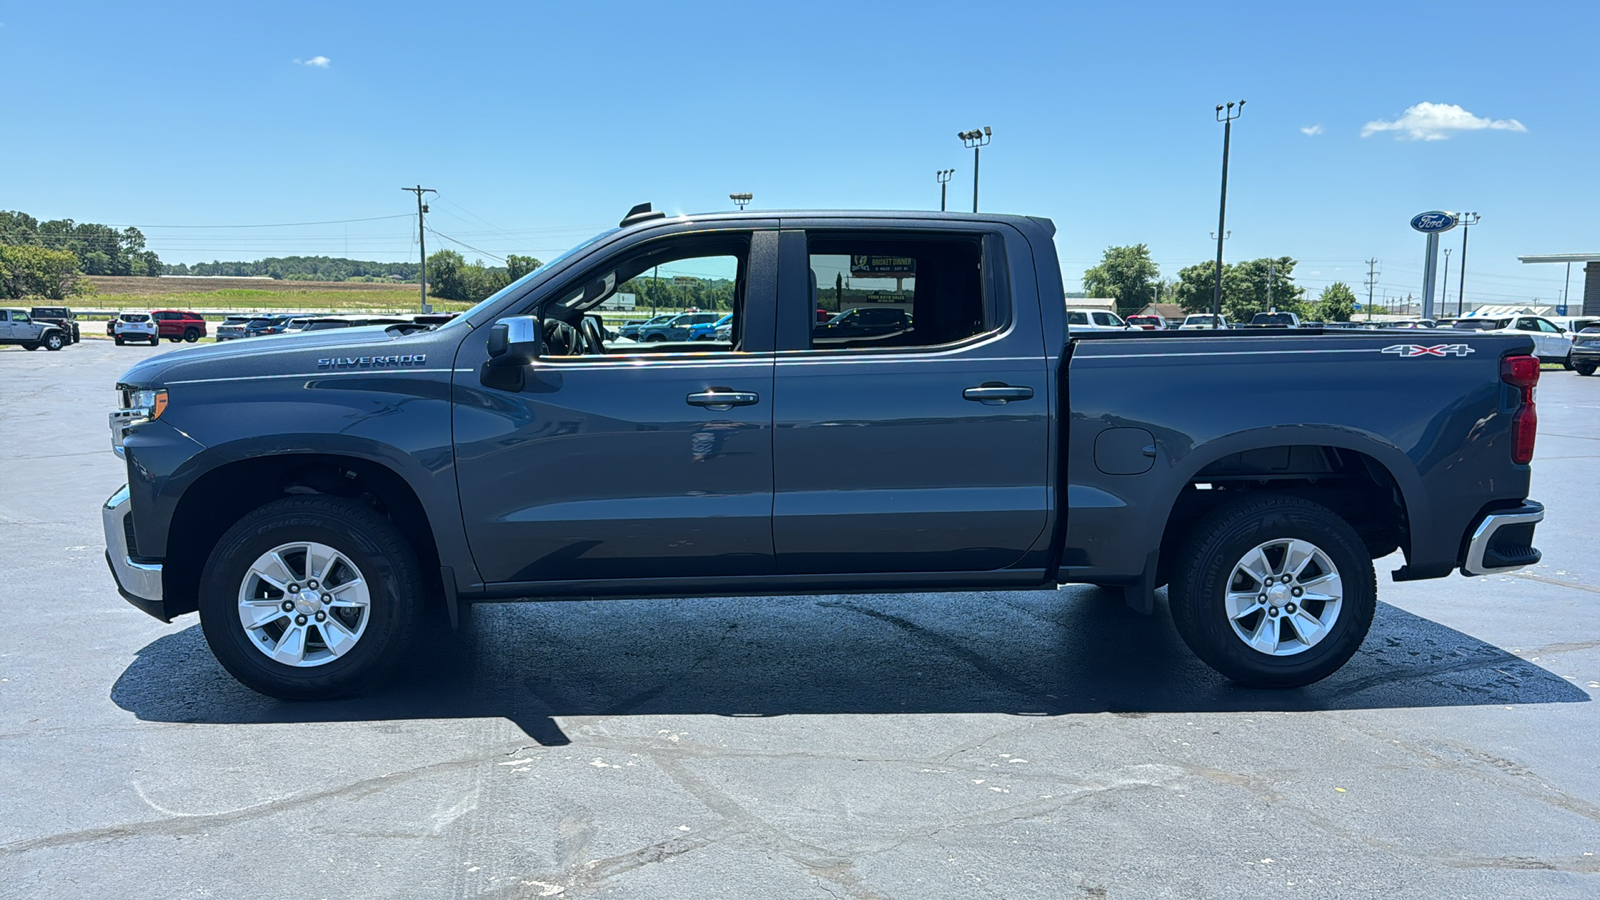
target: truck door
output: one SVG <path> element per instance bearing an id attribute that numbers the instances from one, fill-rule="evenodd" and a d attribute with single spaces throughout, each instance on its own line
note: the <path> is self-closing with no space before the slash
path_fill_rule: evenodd
<path id="1" fill-rule="evenodd" d="M 536 313 L 544 318 L 547 349 L 526 371 L 523 391 L 499 390 L 482 384 L 478 372 L 486 357 L 485 338 L 475 334 L 464 341 L 454 368 L 454 449 L 463 516 L 475 563 L 487 583 L 770 574 L 774 571 L 771 534 L 772 475 L 771 426 L 777 232 L 748 228 L 672 235 L 631 244 L 532 294 L 527 305 L 507 315 Z M 660 308 L 689 306 L 733 312 L 732 340 L 675 345 L 607 338 L 579 315 L 607 297 Z"/>
<path id="2" fill-rule="evenodd" d="M 785 231 L 774 394 L 774 542 L 779 572 L 802 574 L 994 570 L 1016 564 L 1038 539 L 1047 522 L 1047 468 L 1051 394 L 1031 258 L 1007 264 L 1006 229 L 966 228 L 882 233 L 817 229 Z M 832 329 L 814 322 L 817 308 L 859 319 L 895 322 L 893 329 Z M 1019 234 L 1017 256 L 1028 257 Z"/>

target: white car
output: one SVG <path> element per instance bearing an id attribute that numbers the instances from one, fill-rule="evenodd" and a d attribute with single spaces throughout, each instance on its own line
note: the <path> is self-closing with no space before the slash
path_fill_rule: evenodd
<path id="1" fill-rule="evenodd" d="M 158 326 L 154 318 L 148 313 L 121 313 L 115 321 L 113 327 L 113 334 L 116 344 L 120 346 L 130 341 L 145 341 L 152 345 L 159 345 Z"/>
<path id="2" fill-rule="evenodd" d="M 1457 330 L 1471 330 L 1483 333 L 1524 335 L 1534 338 L 1535 354 L 1543 363 L 1556 363 L 1571 369 L 1572 336 L 1550 321 L 1540 316 L 1520 315 L 1505 317 L 1480 317 L 1470 316 L 1456 320 L 1450 328 Z"/>
<path id="3" fill-rule="evenodd" d="M 1230 327 L 1225 316 L 1213 316 L 1209 314 L 1189 314 L 1179 327 L 1179 330 L 1212 330 L 1214 326 L 1218 329 L 1225 330 Z"/>
<path id="4" fill-rule="evenodd" d="M 1102 309 L 1067 309 L 1067 318 L 1069 331 L 1132 331 L 1143 330 L 1135 326 L 1130 326 L 1115 313 Z"/>

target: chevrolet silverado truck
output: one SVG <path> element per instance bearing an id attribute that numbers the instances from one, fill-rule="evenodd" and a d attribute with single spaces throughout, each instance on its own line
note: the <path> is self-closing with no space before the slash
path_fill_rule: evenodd
<path id="1" fill-rule="evenodd" d="M 420 630 L 456 628 L 474 603 L 521 600 L 954 591 L 1054 590 L 1068 582 L 1109 586 L 1140 612 L 1155 610 L 1160 590 L 1186 644 L 1219 673 L 1243 685 L 1294 688 L 1330 675 L 1355 654 L 1373 620 L 1378 590 L 1372 561 L 1403 550 L 1397 581 L 1505 572 L 1539 561 L 1532 540 L 1544 508 L 1527 498 L 1536 424 L 1537 365 L 1528 336 L 1291 330 L 1070 332 L 1050 221 L 990 214 L 817 212 L 665 216 L 642 205 L 606 231 L 442 325 L 351 328 L 171 351 L 142 361 L 123 376 L 110 425 L 129 480 L 102 508 L 109 564 L 121 595 L 163 622 L 195 610 L 215 657 L 246 686 L 283 699 L 340 697 L 382 681 Z M 735 284 L 727 341 L 612 343 L 591 310 L 673 265 Z M 895 330 L 837 334 L 817 323 L 818 287 L 835 292 L 848 276 L 858 308 L 878 297 L 903 313 Z"/>

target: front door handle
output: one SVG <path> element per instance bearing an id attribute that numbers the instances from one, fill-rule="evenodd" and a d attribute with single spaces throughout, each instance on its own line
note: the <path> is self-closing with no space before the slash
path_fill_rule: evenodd
<path id="1" fill-rule="evenodd" d="M 714 387 L 705 391 L 687 394 L 686 400 L 688 404 L 719 411 L 727 410 L 737 406 L 753 405 L 759 402 L 759 396 L 756 392 L 736 391 L 721 387 Z"/>
<path id="2" fill-rule="evenodd" d="M 981 402 L 987 405 L 1002 405 L 1013 400 L 1023 400 L 1032 398 L 1034 393 L 1031 387 L 1007 385 L 1003 383 L 991 382 L 975 387 L 969 387 L 963 391 L 963 397 L 968 400 Z"/>

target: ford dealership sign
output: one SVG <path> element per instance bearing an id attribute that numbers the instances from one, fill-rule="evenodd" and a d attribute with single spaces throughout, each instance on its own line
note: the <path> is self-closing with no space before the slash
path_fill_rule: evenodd
<path id="1" fill-rule="evenodd" d="M 1457 214 L 1441 211 L 1431 211 L 1418 214 L 1410 222 L 1412 229 L 1427 234 L 1435 234 L 1445 232 L 1454 228 L 1458 222 Z"/>

